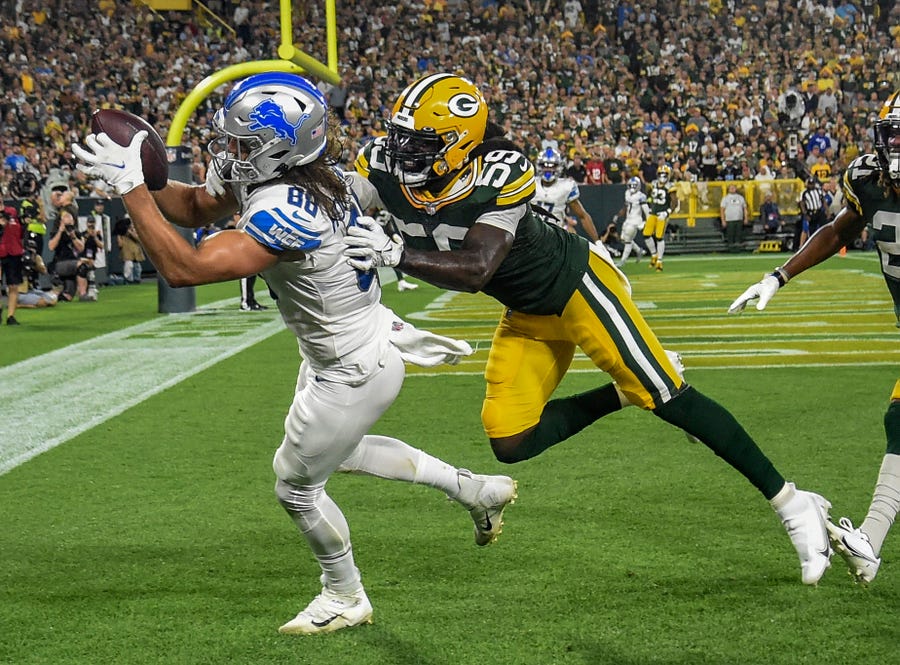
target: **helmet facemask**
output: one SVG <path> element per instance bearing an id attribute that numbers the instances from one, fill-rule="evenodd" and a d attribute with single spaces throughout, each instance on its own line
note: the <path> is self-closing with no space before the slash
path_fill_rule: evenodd
<path id="1" fill-rule="evenodd" d="M 389 122 L 386 151 L 386 158 L 391 172 L 404 184 L 410 186 L 420 186 L 441 176 L 435 168 L 443 159 L 450 144 L 457 139 L 454 131 L 450 137 L 452 141 L 445 143 L 445 139 L 433 132 L 409 130 Z M 441 170 L 447 172 L 445 164 Z"/>
<path id="2" fill-rule="evenodd" d="M 551 184 L 557 180 L 560 166 L 558 163 L 551 161 L 540 161 L 538 164 L 539 170 L 541 174 L 541 180 L 547 184 Z"/>
<path id="3" fill-rule="evenodd" d="M 875 149 L 880 166 L 887 180 L 895 187 L 900 187 L 900 116 L 891 115 L 875 122 L 874 128 L 875 140 Z"/>

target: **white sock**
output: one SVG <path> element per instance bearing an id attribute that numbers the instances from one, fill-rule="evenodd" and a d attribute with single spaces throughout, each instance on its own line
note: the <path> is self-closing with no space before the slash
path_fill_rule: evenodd
<path id="1" fill-rule="evenodd" d="M 376 435 L 366 435 L 349 458 L 342 463 L 337 471 L 362 474 L 428 486 L 442 491 L 452 498 L 456 498 L 460 488 L 457 468 L 395 438 Z"/>
<path id="2" fill-rule="evenodd" d="M 859 528 L 867 536 L 876 554 L 878 554 L 900 508 L 900 455 L 894 454 L 885 454 L 876 483 L 872 501 L 865 519 Z"/>
<path id="3" fill-rule="evenodd" d="M 788 514 L 795 512 L 794 510 L 786 510 L 793 499 L 797 496 L 795 487 L 793 483 L 787 482 L 781 489 L 769 502 L 772 507 L 783 521 Z"/>
<path id="4" fill-rule="evenodd" d="M 656 241 L 657 249 L 657 258 L 660 262 L 663 258 L 665 247 L 665 241 L 661 239 Z"/>

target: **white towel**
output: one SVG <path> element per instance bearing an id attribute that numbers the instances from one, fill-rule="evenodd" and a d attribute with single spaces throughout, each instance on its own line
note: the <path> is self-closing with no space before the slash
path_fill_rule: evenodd
<path id="1" fill-rule="evenodd" d="M 474 354 L 474 349 L 465 341 L 447 337 L 424 330 L 420 330 L 402 319 L 386 307 L 390 315 L 391 327 L 389 335 L 390 342 L 399 350 L 404 361 L 423 367 L 432 367 L 441 364 L 457 365 L 462 358 Z"/>

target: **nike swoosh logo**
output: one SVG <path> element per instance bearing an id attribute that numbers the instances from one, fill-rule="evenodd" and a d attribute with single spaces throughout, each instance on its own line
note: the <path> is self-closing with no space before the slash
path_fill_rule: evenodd
<path id="1" fill-rule="evenodd" d="M 833 551 L 830 545 L 830 540 L 828 534 L 827 528 L 823 524 L 822 529 L 822 533 L 824 540 L 825 545 L 823 550 L 818 551 L 818 553 L 827 558 L 829 558 Z"/>
<path id="2" fill-rule="evenodd" d="M 871 558 L 866 554 L 860 552 L 850 545 L 844 537 L 842 537 L 841 541 L 843 545 L 850 554 L 854 556 L 857 556 L 867 561 L 871 561 Z"/>
<path id="3" fill-rule="evenodd" d="M 484 530 L 488 531 L 492 530 L 492 523 L 488 514 L 486 512 L 485 515 L 484 523 L 481 528 Z"/>
<path id="4" fill-rule="evenodd" d="M 125 168 L 125 164 L 124 162 L 117 164 L 118 163 L 103 162 L 102 165 L 109 166 L 114 168 L 123 169 Z"/>
<path id="5" fill-rule="evenodd" d="M 319 627 L 323 627 L 328 625 L 338 618 L 338 617 L 342 615 L 334 615 L 320 622 L 318 621 L 313 621 L 311 622 L 314 626 Z"/>

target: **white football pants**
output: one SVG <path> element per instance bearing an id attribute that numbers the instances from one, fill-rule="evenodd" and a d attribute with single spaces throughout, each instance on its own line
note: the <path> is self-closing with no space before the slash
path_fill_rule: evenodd
<path id="1" fill-rule="evenodd" d="M 365 434 L 394 400 L 401 386 L 406 371 L 398 350 L 391 346 L 384 360 L 384 368 L 363 385 L 354 386 L 326 381 L 317 381 L 305 362 L 301 366 L 295 397 L 285 422 L 285 438 L 275 454 L 273 466 L 277 479 L 276 494 L 306 540 L 322 568 L 324 584 L 338 593 L 351 593 L 361 588 L 360 574 L 354 563 L 348 525 L 339 507 L 324 491 L 325 484 L 332 473 L 338 470 L 429 485 L 456 499 L 459 492 L 459 476 L 456 468 L 396 439 Z"/>

